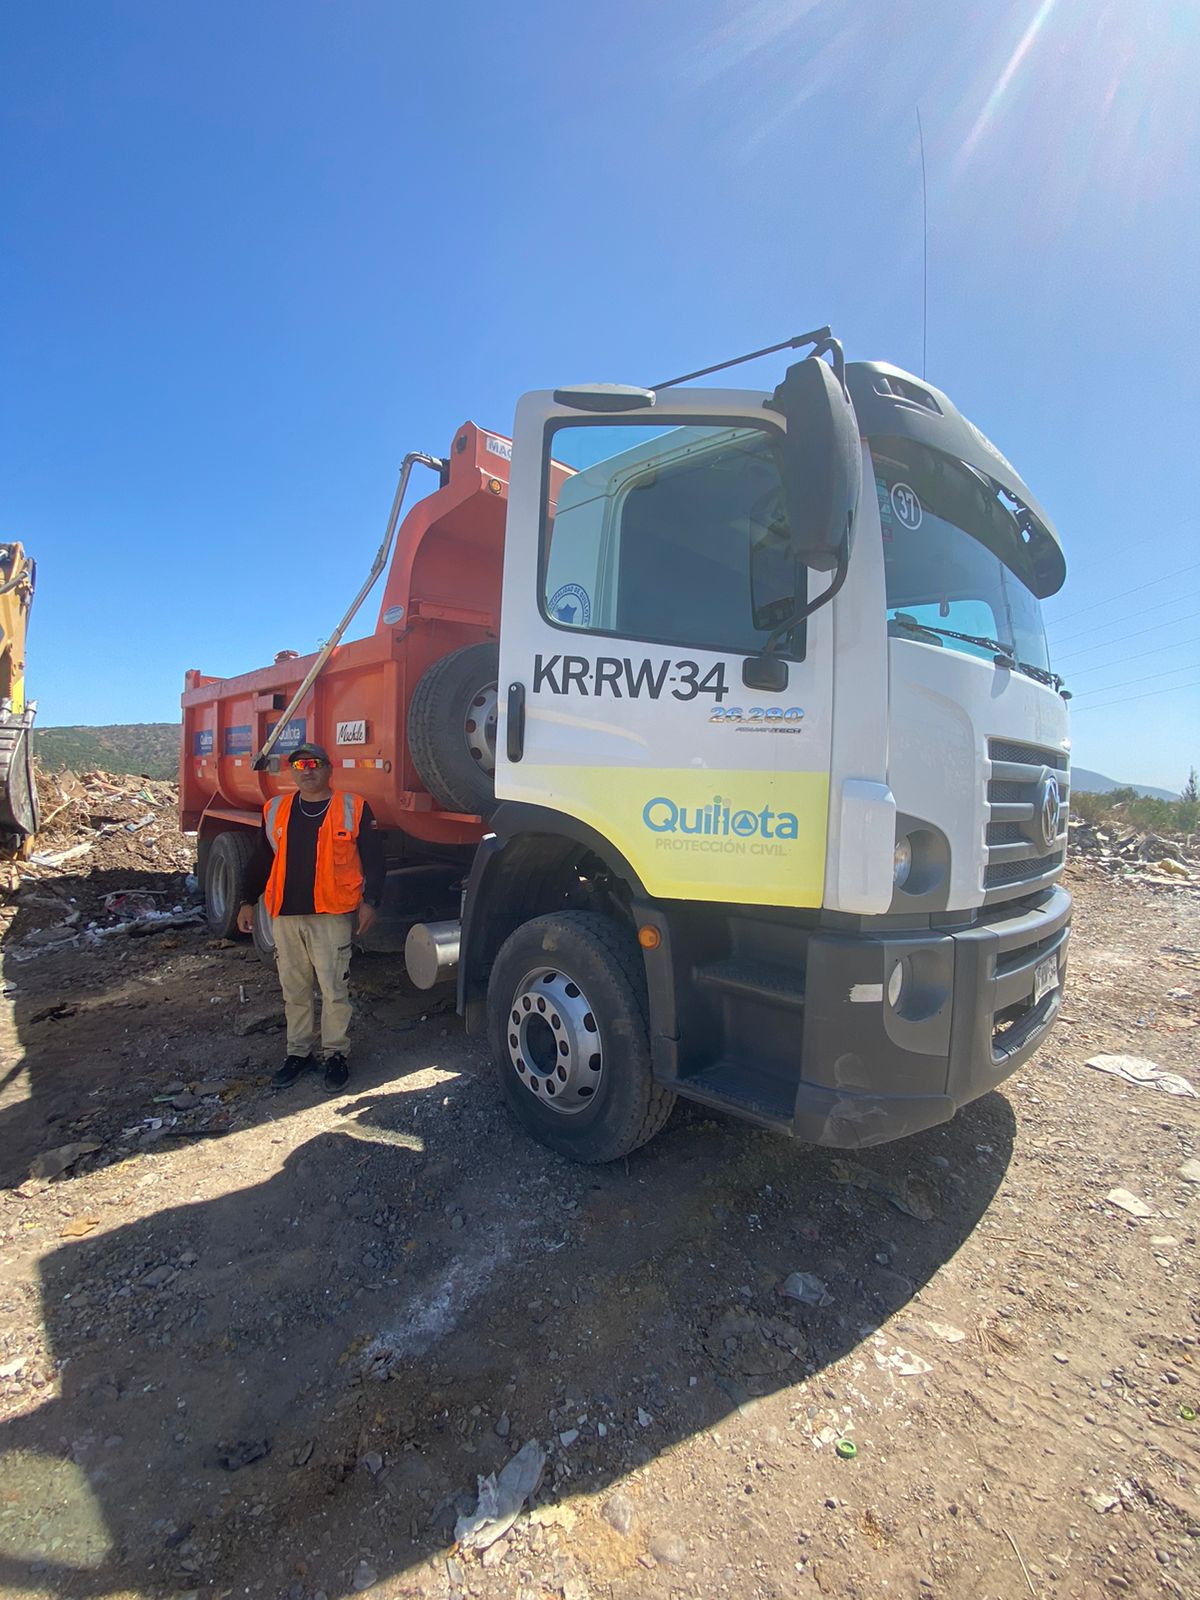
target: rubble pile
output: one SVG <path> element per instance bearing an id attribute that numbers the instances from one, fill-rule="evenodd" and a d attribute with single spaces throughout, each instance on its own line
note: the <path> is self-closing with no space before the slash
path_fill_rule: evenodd
<path id="1" fill-rule="evenodd" d="M 1118 826 L 1089 823 L 1078 817 L 1071 817 L 1069 827 L 1069 855 L 1109 875 L 1144 882 L 1200 888 L 1200 841 L 1194 836 L 1167 838 L 1155 833 Z"/>
<path id="2" fill-rule="evenodd" d="M 26 855 L 0 862 L 0 936 L 7 947 L 33 953 L 73 944 L 102 942 L 118 933 L 152 932 L 156 927 L 177 926 L 199 918 L 198 887 L 193 874 L 195 843 L 179 831 L 177 787 L 171 783 L 97 771 L 85 773 L 45 773 L 36 772 L 42 824 Z"/>

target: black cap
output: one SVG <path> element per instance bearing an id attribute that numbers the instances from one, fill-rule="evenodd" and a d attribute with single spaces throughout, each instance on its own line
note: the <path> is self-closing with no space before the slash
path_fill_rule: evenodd
<path id="1" fill-rule="evenodd" d="M 290 762 L 298 758 L 313 757 L 331 766 L 330 758 L 326 750 L 320 745 L 310 742 L 304 742 L 287 753 L 286 759 Z"/>

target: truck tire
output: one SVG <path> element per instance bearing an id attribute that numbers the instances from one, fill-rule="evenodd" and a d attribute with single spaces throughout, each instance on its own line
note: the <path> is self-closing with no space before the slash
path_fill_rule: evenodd
<path id="1" fill-rule="evenodd" d="M 237 914 L 245 896 L 246 873 L 255 849 L 255 835 L 249 830 L 236 829 L 222 832 L 213 839 L 207 854 L 204 887 L 208 924 L 215 937 L 230 938 L 236 933 Z"/>
<path id="2" fill-rule="evenodd" d="M 460 648 L 431 665 L 421 678 L 412 697 L 408 718 L 408 743 L 416 769 L 427 789 L 446 810 L 460 813 L 486 815 L 494 808 L 495 747 L 498 681 L 498 644 L 484 642 Z"/>
<path id="3" fill-rule="evenodd" d="M 254 919 L 252 933 L 254 947 L 261 961 L 266 965 L 273 968 L 276 964 L 276 946 L 273 927 L 273 920 L 266 910 L 264 900 L 260 897 L 254 908 Z"/>
<path id="4" fill-rule="evenodd" d="M 653 1137 L 668 1120 L 676 1095 L 652 1080 L 646 988 L 642 954 L 630 931 L 600 914 L 570 911 L 537 917 L 519 927 L 503 944 L 494 963 L 488 989 L 488 1039 L 502 1094 L 519 1121 L 533 1137 L 557 1153 L 585 1164 L 618 1160 Z"/>

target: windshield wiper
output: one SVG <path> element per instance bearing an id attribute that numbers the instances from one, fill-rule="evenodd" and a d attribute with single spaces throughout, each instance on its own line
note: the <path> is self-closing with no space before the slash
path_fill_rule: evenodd
<path id="1" fill-rule="evenodd" d="M 943 637 L 971 644 L 994 652 L 997 664 L 1019 669 L 1039 681 L 1057 690 L 1061 689 L 1064 681 L 1059 675 L 1018 658 L 1012 647 L 994 638 L 963 633 L 921 623 L 900 612 L 891 619 L 897 626 L 916 633 L 930 633 Z"/>

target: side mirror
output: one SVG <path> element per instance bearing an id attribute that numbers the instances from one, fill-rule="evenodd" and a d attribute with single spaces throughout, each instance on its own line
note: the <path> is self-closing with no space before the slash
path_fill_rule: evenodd
<path id="1" fill-rule="evenodd" d="M 861 448 L 855 411 L 839 375 L 825 361 L 814 355 L 792 365 L 767 405 L 786 417 L 787 433 L 780 463 L 781 475 L 795 557 L 801 564 L 817 571 L 833 571 L 848 557 L 853 523 L 861 490 Z M 840 346 L 834 351 L 840 363 Z"/>

